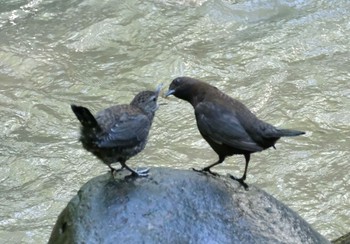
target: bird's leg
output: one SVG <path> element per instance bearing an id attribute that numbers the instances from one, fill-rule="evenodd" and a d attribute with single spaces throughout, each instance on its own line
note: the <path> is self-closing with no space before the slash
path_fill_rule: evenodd
<path id="1" fill-rule="evenodd" d="M 237 178 L 231 175 L 229 175 L 231 179 L 233 179 L 239 182 L 245 189 L 246 190 L 247 190 L 249 186 L 244 182 L 246 178 L 248 166 L 250 159 L 250 154 L 244 154 L 245 158 L 245 168 L 243 176 L 241 178 Z"/>
<path id="2" fill-rule="evenodd" d="M 110 170 L 112 177 L 114 177 L 114 173 L 116 170 L 117 169 L 113 168 L 109 163 L 108 166 L 110 169 Z"/>
<path id="3" fill-rule="evenodd" d="M 124 167 L 132 173 L 131 176 L 143 177 L 147 177 L 148 176 L 149 168 L 147 168 L 143 170 L 139 170 L 139 171 L 131 169 L 129 166 L 127 166 L 125 162 L 121 162 L 122 168 L 124 168 Z"/>
<path id="4" fill-rule="evenodd" d="M 210 168 L 223 162 L 225 158 L 225 156 L 220 156 L 219 154 L 219 160 L 216 162 L 200 170 L 193 168 L 192 169 L 197 172 L 207 172 L 215 176 L 218 176 L 219 174 L 215 172 L 212 172 L 210 169 Z"/>

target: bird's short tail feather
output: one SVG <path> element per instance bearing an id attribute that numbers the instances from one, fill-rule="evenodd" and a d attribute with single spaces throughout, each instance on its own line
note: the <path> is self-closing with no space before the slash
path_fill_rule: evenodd
<path id="1" fill-rule="evenodd" d="M 281 137 L 286 136 L 284 137 L 294 136 L 298 136 L 304 134 L 305 134 L 305 132 L 296 130 L 284 129 L 278 129 L 279 135 Z"/>
<path id="2" fill-rule="evenodd" d="M 84 128 L 99 128 L 99 126 L 95 118 L 87 108 L 81 106 L 71 105 L 71 108 L 74 113 Z"/>

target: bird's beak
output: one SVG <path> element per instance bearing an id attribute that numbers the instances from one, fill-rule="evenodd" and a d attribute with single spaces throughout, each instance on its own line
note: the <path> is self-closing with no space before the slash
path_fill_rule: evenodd
<path id="1" fill-rule="evenodd" d="M 163 86 L 163 83 L 160 83 L 157 87 L 155 93 L 156 91 L 157 96 L 158 96 Z"/>
<path id="2" fill-rule="evenodd" d="M 174 94 L 175 93 L 175 89 L 169 89 L 165 95 L 165 97 L 167 97 Z"/>

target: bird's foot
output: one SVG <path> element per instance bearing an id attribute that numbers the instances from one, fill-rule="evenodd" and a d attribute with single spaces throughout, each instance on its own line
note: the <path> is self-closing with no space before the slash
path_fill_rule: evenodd
<path id="1" fill-rule="evenodd" d="M 136 171 L 139 175 L 140 176 L 148 176 L 148 173 L 150 169 L 148 168 L 144 168 L 146 169 L 136 170 Z"/>
<path id="2" fill-rule="evenodd" d="M 229 174 L 229 177 L 234 180 L 238 181 L 245 189 L 246 190 L 248 190 L 249 186 L 245 183 L 243 178 L 237 178 L 234 176 Z"/>
<path id="3" fill-rule="evenodd" d="M 207 172 L 215 176 L 219 176 L 219 174 L 210 170 L 210 168 L 197 169 L 193 168 L 191 169 L 197 172 L 206 173 L 207 173 Z"/>
<path id="4" fill-rule="evenodd" d="M 137 170 L 133 170 L 131 175 L 129 176 L 136 177 L 146 177 L 148 176 L 149 168 L 145 168 L 147 169 Z"/>
<path id="5" fill-rule="evenodd" d="M 110 171 L 113 178 L 114 176 L 117 172 L 123 171 L 122 170 L 125 168 L 123 167 L 122 167 L 118 169 L 116 169 L 111 166 L 108 167 L 110 167 Z"/>

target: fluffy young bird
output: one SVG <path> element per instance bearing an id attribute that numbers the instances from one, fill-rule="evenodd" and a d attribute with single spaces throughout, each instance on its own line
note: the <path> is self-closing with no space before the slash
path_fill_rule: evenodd
<path id="1" fill-rule="evenodd" d="M 130 104 L 115 105 L 99 112 L 95 116 L 86 108 L 81 106 L 71 105 L 71 108 L 81 124 L 81 133 L 80 140 L 84 148 L 93 154 L 110 168 L 113 176 L 114 172 L 125 168 L 131 172 L 133 176 L 147 176 L 149 169 L 138 171 L 134 170 L 126 165 L 126 161 L 131 157 L 136 155 L 144 149 L 147 142 L 147 138 L 151 127 L 155 112 L 158 108 L 157 102 L 160 90 L 163 85 L 159 85 L 155 91 L 142 91 L 136 95 Z M 117 170 L 110 165 L 117 162 L 121 163 L 122 168 Z"/>
<path id="2" fill-rule="evenodd" d="M 243 154 L 245 158 L 245 169 L 242 178 L 236 178 L 231 175 L 231 178 L 237 180 L 246 188 L 249 186 L 243 181 L 245 181 L 251 153 L 258 152 L 274 146 L 277 140 L 284 136 L 298 136 L 306 133 L 301 131 L 285 129 L 279 129 L 257 118 L 244 104 L 237 100 L 230 97 L 215 87 L 196 79 L 188 77 L 178 77 L 172 81 L 165 96 L 173 95 L 190 103 L 194 108 L 198 128 L 202 136 L 209 144 L 219 157 L 218 161 L 200 170 L 193 170 L 204 172 L 208 172 L 214 175 L 217 175 L 209 169 L 223 162 L 227 156 L 231 156 L 235 154 Z"/>

